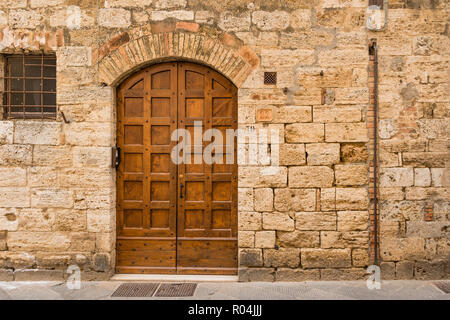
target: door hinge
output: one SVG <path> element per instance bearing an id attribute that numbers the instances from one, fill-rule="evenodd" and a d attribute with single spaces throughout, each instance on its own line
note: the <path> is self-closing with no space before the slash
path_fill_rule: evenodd
<path id="1" fill-rule="evenodd" d="M 121 151 L 120 147 L 114 147 L 116 146 L 112 147 L 112 167 L 113 167 L 117 169 L 119 167 L 121 158 L 120 157 L 120 151 Z"/>

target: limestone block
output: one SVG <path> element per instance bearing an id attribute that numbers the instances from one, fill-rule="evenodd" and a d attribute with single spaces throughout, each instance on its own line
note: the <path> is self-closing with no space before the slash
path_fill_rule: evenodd
<path id="1" fill-rule="evenodd" d="M 369 264 L 369 257 L 368 250 L 366 249 L 353 249 L 352 252 L 352 265 L 358 267 L 367 267 Z"/>
<path id="2" fill-rule="evenodd" d="M 93 257 L 93 267 L 95 271 L 104 272 L 108 271 L 111 267 L 111 259 L 110 254 L 106 253 L 95 253 Z"/>
<path id="3" fill-rule="evenodd" d="M 30 187 L 51 187 L 57 185 L 57 171 L 52 167 L 46 167 L 34 166 L 27 168 L 28 178 L 28 183 Z"/>
<path id="4" fill-rule="evenodd" d="M 249 230 L 247 231 L 261 230 L 262 228 L 262 214 L 258 212 L 244 212 L 240 211 L 238 217 L 238 229 L 241 230 Z"/>
<path id="5" fill-rule="evenodd" d="M 399 280 L 407 280 L 414 279 L 414 262 L 410 261 L 400 261 L 396 263 L 396 279 Z"/>
<path id="6" fill-rule="evenodd" d="M 239 168 L 239 182 L 238 180 L 239 187 L 285 187 L 287 183 L 287 167 L 247 167 L 243 166 Z"/>
<path id="7" fill-rule="evenodd" d="M 330 268 L 351 267 L 351 253 L 350 249 L 301 249 L 301 263 L 303 268 Z"/>
<path id="8" fill-rule="evenodd" d="M 314 211 L 316 204 L 316 193 L 315 189 L 287 189 L 276 188 L 274 191 L 274 202 L 275 210 L 282 211 Z"/>
<path id="9" fill-rule="evenodd" d="M 14 279 L 14 271 L 11 269 L 0 269 L 0 281 L 13 281 Z"/>
<path id="10" fill-rule="evenodd" d="M 21 29 L 25 28 L 30 29 L 34 29 L 39 26 L 42 17 L 37 11 L 25 10 L 17 9 L 19 10 L 10 10 L 8 19 L 9 25 L 13 28 Z"/>
<path id="11" fill-rule="evenodd" d="M 73 162 L 75 167 L 111 167 L 112 160 L 111 157 L 112 152 L 110 147 L 75 147 L 71 150 L 73 150 Z"/>
<path id="12" fill-rule="evenodd" d="M 342 142 L 340 151 L 341 153 L 341 158 L 343 162 L 366 162 L 368 158 L 368 154 L 367 147 L 362 143 L 343 143 Z"/>
<path id="13" fill-rule="evenodd" d="M 333 212 L 295 212 L 295 222 L 296 220 L 295 226 L 297 230 L 307 231 L 336 230 L 337 222 L 336 214 Z"/>
<path id="14" fill-rule="evenodd" d="M 280 165 L 301 165 L 306 163 L 305 153 L 305 149 L 304 144 L 281 144 L 279 147 L 279 159 Z"/>
<path id="15" fill-rule="evenodd" d="M 108 28 L 125 28 L 130 26 L 131 22 L 131 15 L 130 11 L 120 8 L 105 8 L 99 10 L 98 17 L 98 22 L 100 26 Z"/>
<path id="16" fill-rule="evenodd" d="M 281 248 L 277 250 L 275 249 L 263 249 L 264 257 L 264 267 L 286 267 L 295 268 L 299 266 L 300 260 L 300 248 Z"/>
<path id="17" fill-rule="evenodd" d="M 33 269 L 18 269 L 14 271 L 14 277 L 15 281 L 61 281 L 64 279 L 63 270 L 53 270 Z"/>
<path id="18" fill-rule="evenodd" d="M 420 221 L 406 221 L 406 237 L 429 238 L 436 238 L 445 237 L 449 236 L 449 232 L 450 228 L 450 222 L 440 221 L 426 221 L 428 222 Z"/>
<path id="19" fill-rule="evenodd" d="M 328 167 L 324 166 L 303 166 L 299 167 L 289 167 L 289 187 L 293 188 L 298 187 L 330 187 L 333 185 L 334 177 L 334 173 L 332 169 Z"/>
<path id="20" fill-rule="evenodd" d="M 254 210 L 257 211 L 272 211 L 273 209 L 273 190 L 270 188 L 258 188 L 254 189 Z"/>
<path id="21" fill-rule="evenodd" d="M 251 231 L 241 231 L 241 229 L 238 233 L 238 243 L 240 248 L 254 248 L 255 246 L 255 232 Z"/>
<path id="22" fill-rule="evenodd" d="M 325 249 L 332 248 L 367 248 L 369 243 L 368 231 L 352 231 L 348 232 L 328 231 L 321 231 L 321 247 Z"/>
<path id="23" fill-rule="evenodd" d="M 275 268 L 240 268 L 238 277 L 240 282 L 256 281 L 260 281 L 269 282 L 274 281 Z"/>
<path id="24" fill-rule="evenodd" d="M 115 234 L 111 233 L 112 232 L 108 232 L 106 233 L 96 233 L 95 236 L 95 248 L 100 251 L 107 252 L 109 252 L 115 250 L 116 244 L 116 239 Z"/>
<path id="25" fill-rule="evenodd" d="M 84 146 L 110 146 L 113 138 L 112 137 L 111 124 L 107 123 L 93 122 L 86 122 L 82 123 L 71 123 L 65 126 L 64 129 L 65 140 L 67 144 L 73 145 Z"/>
<path id="26" fill-rule="evenodd" d="M 48 189 L 33 189 L 31 196 L 31 203 L 33 207 L 38 207 L 45 208 L 49 207 L 58 208 L 69 208 L 73 207 L 74 202 L 73 197 L 73 190 L 62 189 L 50 188 Z"/>
<path id="27" fill-rule="evenodd" d="M 321 277 L 321 281 L 347 281 L 366 280 L 368 276 L 366 272 L 366 268 L 345 268 L 341 269 L 331 268 L 329 269 L 320 269 Z"/>
<path id="28" fill-rule="evenodd" d="M 380 248 L 381 258 L 385 261 L 393 261 L 412 260 L 423 259 L 425 252 L 425 240 L 422 238 L 385 238 L 381 239 Z"/>
<path id="29" fill-rule="evenodd" d="M 264 47 L 261 51 L 261 66 L 264 67 L 274 68 L 272 67 L 281 68 L 286 68 L 293 67 L 298 64 L 310 64 L 314 63 L 314 50 L 294 49 L 295 50 L 281 49 L 264 49 Z"/>
<path id="30" fill-rule="evenodd" d="M 316 269 L 317 270 L 304 270 L 300 269 L 282 268 L 277 268 L 276 275 L 275 274 L 276 280 L 277 281 L 298 282 L 309 281 L 313 281 L 320 280 L 320 271 Z"/>
<path id="31" fill-rule="evenodd" d="M 0 165 L 24 165 L 26 166 L 31 165 L 32 157 L 32 145 L 10 145 L 6 144 L 4 145 L 0 145 Z"/>
<path id="32" fill-rule="evenodd" d="M 265 31 L 272 30 L 283 30 L 288 27 L 290 22 L 289 19 L 290 18 L 288 13 L 283 11 L 273 11 L 269 12 L 265 11 L 254 11 L 252 14 L 252 22 L 256 25 L 258 29 Z"/>
<path id="33" fill-rule="evenodd" d="M 52 231 L 53 226 L 55 221 L 55 213 L 58 214 L 60 213 L 52 210 L 37 208 L 22 208 L 18 213 L 19 230 L 24 231 Z"/>
<path id="34" fill-rule="evenodd" d="M 274 109 L 274 116 L 273 123 L 289 123 L 308 122 L 312 122 L 312 110 L 311 106 L 281 106 Z"/>
<path id="35" fill-rule="evenodd" d="M 30 0 L 30 7 L 32 8 L 47 7 L 52 6 L 56 6 L 64 4 L 64 0 Z"/>
<path id="36" fill-rule="evenodd" d="M 263 213 L 262 220 L 263 218 L 263 228 L 267 230 L 293 231 L 295 223 L 293 218 L 290 217 L 289 214 L 281 212 L 273 212 L 267 213 Z"/>
<path id="37" fill-rule="evenodd" d="M 368 211 L 337 211 L 337 231 L 363 231 L 368 229 L 369 215 Z"/>
<path id="38" fill-rule="evenodd" d="M 238 188 L 238 207 L 240 211 L 253 211 L 254 206 L 254 202 L 253 201 L 254 197 L 253 188 Z"/>
<path id="39" fill-rule="evenodd" d="M 431 168 L 431 172 L 432 186 L 437 187 L 446 187 L 450 185 L 450 170 L 447 168 Z"/>
<path id="40" fill-rule="evenodd" d="M 96 168 L 78 168 L 74 169 L 70 168 L 68 169 L 62 169 L 59 173 L 59 182 L 61 187 L 87 187 L 94 188 L 96 187 L 101 188 L 105 188 L 112 187 L 114 184 L 111 169 L 106 170 L 106 169 L 101 170 Z"/>
<path id="41" fill-rule="evenodd" d="M 402 187 L 395 187 L 389 188 L 381 187 L 380 189 L 379 187 L 378 198 L 381 200 L 403 200 L 404 198 L 403 191 Z"/>
<path id="42" fill-rule="evenodd" d="M 82 210 L 59 210 L 57 214 L 55 214 L 55 230 L 60 231 L 86 231 L 86 212 Z"/>
<path id="43" fill-rule="evenodd" d="M 262 250 L 260 249 L 240 249 L 239 252 L 239 266 L 256 267 L 261 266 L 263 265 L 263 261 Z"/>
<path id="44" fill-rule="evenodd" d="M 290 26 L 295 29 L 305 30 L 311 27 L 311 10 L 307 9 L 297 9 L 291 13 Z"/>
<path id="45" fill-rule="evenodd" d="M 58 64 L 65 67 L 72 67 L 70 66 L 78 67 L 91 66 L 92 62 L 92 49 L 88 47 L 76 46 L 72 46 L 68 47 L 63 47 L 58 49 L 57 54 Z"/>
<path id="46" fill-rule="evenodd" d="M 431 178 L 430 169 L 428 168 L 414 168 L 414 185 L 416 186 L 423 187 L 427 187 L 431 185 Z"/>
<path id="47" fill-rule="evenodd" d="M 149 6 L 152 4 L 153 0 L 105 0 L 104 8 L 123 7 L 142 7 Z M 171 1 L 163 1 L 163 3 L 167 3 Z M 185 0 L 181 0 L 184 1 L 185 3 Z M 158 3 L 161 2 L 160 0 Z"/>
<path id="48" fill-rule="evenodd" d="M 324 66 L 332 66 L 355 65 L 367 65 L 367 61 L 369 60 L 368 51 L 363 49 L 341 49 L 323 50 L 318 53 L 318 64 Z"/>
<path id="49" fill-rule="evenodd" d="M 225 31 L 245 31 L 250 28 L 251 20 L 250 13 L 245 12 L 240 14 L 236 14 L 235 12 L 227 11 L 221 13 L 218 24 L 219 28 Z"/>
<path id="50" fill-rule="evenodd" d="M 26 185 L 26 169 L 21 168 L 17 167 L 0 167 L 0 187 L 22 187 Z"/>
<path id="51" fill-rule="evenodd" d="M 446 167 L 446 160 L 448 156 L 447 153 L 437 152 L 425 152 L 427 153 L 421 152 L 422 153 L 414 152 L 404 152 L 402 155 L 403 165 L 411 166 L 424 167 Z"/>
<path id="52" fill-rule="evenodd" d="M 13 131 L 14 125 L 13 121 L 6 121 L 4 120 L 0 122 L 0 144 L 12 144 L 13 142 Z M 1 17 L 0 19 L 1 21 Z M 1 26 L 1 22 L 0 24 Z"/>
<path id="53" fill-rule="evenodd" d="M 87 232 L 111 232 L 114 224 L 115 228 L 115 224 L 113 221 L 113 216 L 110 210 L 99 209 L 95 210 L 87 210 Z"/>
<path id="54" fill-rule="evenodd" d="M 176 10 L 172 11 L 152 11 L 151 16 L 152 20 L 156 21 L 160 21 L 164 20 L 168 18 L 174 18 L 180 20 L 194 20 L 194 12 L 192 11 L 179 10 Z"/>
<path id="55" fill-rule="evenodd" d="M 335 211 L 336 209 L 336 188 L 321 188 L 320 191 L 320 210 L 323 211 Z"/>
<path id="56" fill-rule="evenodd" d="M 63 167 L 67 167 L 72 166 L 72 154 L 70 146 L 46 146 L 36 145 L 33 149 L 33 165 L 42 166 Z"/>
<path id="57" fill-rule="evenodd" d="M 18 212 L 17 214 L 18 209 L 14 208 L 0 208 L 0 240 L 6 241 L 6 231 L 16 231 L 18 228 Z M 6 243 L 5 241 L 5 245 L 6 247 Z"/>
<path id="58" fill-rule="evenodd" d="M 258 248 L 272 248 L 275 246 L 276 236 L 275 231 L 257 231 L 255 234 L 255 247 Z"/>
<path id="59" fill-rule="evenodd" d="M 369 171 L 367 165 L 361 165 L 335 165 L 335 173 L 336 185 L 347 186 L 354 186 L 367 184 Z"/>
<path id="60" fill-rule="evenodd" d="M 57 122 L 45 122 L 25 121 L 21 121 L 16 123 L 14 133 L 14 143 L 23 144 L 37 144 L 52 145 L 56 145 L 60 144 L 62 136 L 61 135 L 61 123 Z"/>
<path id="61" fill-rule="evenodd" d="M 0 7 L 7 8 L 25 8 L 27 5 L 27 0 L 5 0 L 0 3 Z"/>
<path id="62" fill-rule="evenodd" d="M 8 233 L 7 237 L 7 241 L 9 249 L 15 251 L 53 251 L 51 252 L 68 251 L 70 244 L 70 238 L 68 234 L 63 232 L 41 232 L 19 231 Z"/>
<path id="63" fill-rule="evenodd" d="M 414 182 L 414 172 L 413 168 L 380 168 L 380 187 L 405 187 L 412 186 Z"/>
<path id="64" fill-rule="evenodd" d="M 278 232 L 279 243 L 283 247 L 308 248 L 319 247 L 320 240 L 318 231 L 300 231 L 296 230 L 291 232 Z"/>
<path id="65" fill-rule="evenodd" d="M 73 85 L 73 84 L 62 85 L 58 84 L 57 88 L 58 92 L 57 99 L 58 104 L 79 104 L 81 101 L 86 104 L 94 103 L 95 104 L 103 103 L 108 104 L 113 104 L 113 92 L 111 87 L 91 86 L 86 86 L 78 87 L 75 91 Z M 73 125 L 76 123 L 72 123 L 69 125 Z M 65 127 L 69 126 L 66 123 Z M 101 124 L 98 122 L 97 126 Z M 115 8 L 110 10 L 116 10 Z"/>
<path id="66" fill-rule="evenodd" d="M 0 207 L 30 207 L 30 196 L 29 189 L 25 187 L 0 187 Z"/>
<path id="67" fill-rule="evenodd" d="M 368 208 L 369 200 L 368 193 L 367 189 L 363 188 L 336 188 L 336 210 L 362 210 Z"/>
<path id="68" fill-rule="evenodd" d="M 361 122 L 361 107 L 357 106 L 341 106 L 337 107 L 325 106 L 313 106 L 313 122 L 323 123 L 356 122 Z"/>
<path id="69" fill-rule="evenodd" d="M 92 233 L 84 232 L 71 232 L 71 241 L 70 248 L 68 248 L 72 251 L 81 252 L 91 252 L 95 250 L 96 248 L 96 234 Z"/>
<path id="70" fill-rule="evenodd" d="M 325 123 L 325 142 L 368 142 L 367 129 L 365 123 Z"/>
<path id="71" fill-rule="evenodd" d="M 337 143 L 314 143 L 310 144 L 306 144 L 307 161 L 308 165 L 314 165 L 312 166 L 321 165 L 330 165 L 335 164 L 340 162 L 340 145 Z"/>

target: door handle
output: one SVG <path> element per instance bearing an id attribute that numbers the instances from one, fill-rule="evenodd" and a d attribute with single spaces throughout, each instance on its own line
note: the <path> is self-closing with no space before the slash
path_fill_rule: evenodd
<path id="1" fill-rule="evenodd" d="M 113 147 L 112 150 L 112 161 L 113 167 L 115 167 L 117 169 L 119 167 L 121 159 L 120 154 L 121 148 L 119 147 Z"/>
<path id="2" fill-rule="evenodd" d="M 184 198 L 183 192 L 183 188 L 184 186 L 181 182 L 180 187 L 180 198 Z"/>

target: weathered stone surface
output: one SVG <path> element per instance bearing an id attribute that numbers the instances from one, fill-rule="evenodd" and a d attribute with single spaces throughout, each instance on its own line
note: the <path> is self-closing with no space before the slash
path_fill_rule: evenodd
<path id="1" fill-rule="evenodd" d="M 14 271 L 14 280 L 17 281 L 63 281 L 63 270 L 52 270 L 32 269 L 18 269 Z"/>
<path id="2" fill-rule="evenodd" d="M 254 210 L 257 211 L 272 211 L 273 209 L 273 190 L 270 188 L 258 188 L 254 189 Z"/>
<path id="3" fill-rule="evenodd" d="M 255 234 L 255 247 L 258 248 L 273 248 L 275 245 L 276 240 L 276 236 L 275 231 L 257 231 Z"/>
<path id="4" fill-rule="evenodd" d="M 99 209 L 97 210 L 87 210 L 87 232 L 111 232 L 113 225 L 113 217 L 110 211 L 106 210 Z"/>
<path id="5" fill-rule="evenodd" d="M 380 186 L 385 187 L 406 187 L 414 185 L 414 173 L 413 168 L 382 168 L 380 171 Z"/>
<path id="6" fill-rule="evenodd" d="M 321 188 L 320 191 L 320 203 L 319 203 L 321 212 L 322 211 L 335 211 L 336 209 L 336 188 Z"/>
<path id="7" fill-rule="evenodd" d="M 239 231 L 238 234 L 238 241 L 239 247 L 244 248 L 253 248 L 255 245 L 255 232 L 251 231 Z"/>
<path id="8" fill-rule="evenodd" d="M 52 231 L 55 221 L 55 212 L 46 208 L 45 209 L 35 208 L 24 208 L 19 211 L 17 219 L 18 223 L 19 230 L 28 231 Z"/>
<path id="9" fill-rule="evenodd" d="M 12 121 L 1 121 L 0 124 L 0 144 L 12 144 L 13 142 L 13 131 L 14 125 Z"/>
<path id="10" fill-rule="evenodd" d="M 369 202 L 367 189 L 363 188 L 336 188 L 336 210 L 356 210 L 367 209 Z"/>
<path id="11" fill-rule="evenodd" d="M 336 143 L 311 143 L 306 144 L 307 161 L 308 165 L 329 165 L 336 164 L 340 162 L 340 145 Z"/>
<path id="12" fill-rule="evenodd" d="M 325 123 L 325 142 L 365 142 L 368 140 L 367 135 L 367 129 L 365 123 Z"/>
<path id="13" fill-rule="evenodd" d="M 281 106 L 274 109 L 274 116 L 273 123 L 287 123 L 308 122 L 312 122 L 312 111 L 310 106 Z"/>
<path id="14" fill-rule="evenodd" d="M 46 146 L 36 145 L 33 149 L 33 155 L 32 157 L 33 161 L 33 165 L 44 166 L 61 167 L 72 166 L 72 153 L 70 147 L 66 146 Z"/>
<path id="15" fill-rule="evenodd" d="M 264 257 L 264 267 L 286 267 L 295 268 L 299 266 L 300 260 L 300 248 L 281 248 L 277 250 L 275 249 L 263 249 Z"/>
<path id="16" fill-rule="evenodd" d="M 275 268 L 240 268 L 238 277 L 240 282 L 257 281 L 261 281 L 270 282 L 274 281 Z"/>
<path id="17" fill-rule="evenodd" d="M 286 124 L 285 135 L 286 142 L 291 143 L 299 143 L 316 142 L 320 142 L 324 140 L 324 125 L 316 123 L 296 123 L 287 125 Z"/>
<path id="18" fill-rule="evenodd" d="M 294 49 L 296 50 L 270 49 L 262 49 L 261 54 L 261 65 L 264 67 L 270 67 L 284 68 L 292 67 L 298 64 L 312 64 L 314 61 L 314 50 Z M 307 105 L 306 103 L 302 105 Z"/>
<path id="19" fill-rule="evenodd" d="M 251 18 L 249 13 L 245 13 L 245 12 L 239 15 L 234 14 L 236 13 L 230 12 L 224 12 L 222 13 L 221 13 L 218 25 L 222 30 L 229 31 L 236 31 L 247 30 L 250 26 L 251 22 Z"/>
<path id="20" fill-rule="evenodd" d="M 105 8 L 120 7 L 139 7 L 150 6 L 154 0 L 105 0 Z M 169 1 L 165 0 L 167 1 L 158 1 L 156 5 L 157 8 L 161 8 L 157 4 L 161 2 L 163 3 L 167 3 L 173 2 L 175 1 Z M 184 2 L 185 4 L 185 0 L 183 0 Z"/>
<path id="21" fill-rule="evenodd" d="M 415 278 L 419 280 L 429 280 L 444 279 L 448 279 L 448 260 L 438 260 L 434 261 L 420 260 L 415 263 Z"/>
<path id="22" fill-rule="evenodd" d="M 6 168 L 0 168 L 0 187 L 22 187 L 26 185 L 26 170 L 22 168 L 14 167 L 10 167 Z"/>
<path id="23" fill-rule="evenodd" d="M 275 276 L 276 281 L 296 282 L 311 281 L 320 280 L 320 271 L 316 269 L 317 270 L 304 270 L 300 269 L 282 268 L 277 268 L 277 270 Z"/>
<path id="24" fill-rule="evenodd" d="M 25 231 L 21 232 L 17 231 L 15 232 L 8 233 L 7 240 L 8 246 L 10 250 L 21 251 L 21 250 L 30 251 L 65 251 L 69 248 L 70 244 L 70 239 L 66 233 L 60 232 L 33 232 Z"/>
<path id="25" fill-rule="evenodd" d="M 318 230 L 316 231 L 325 230 L 336 230 L 337 222 L 336 213 L 320 212 L 298 212 L 295 214 L 296 228 L 298 230 L 312 230 L 310 231 Z"/>
<path id="26" fill-rule="evenodd" d="M 93 260 L 93 266 L 94 270 L 100 272 L 104 272 L 108 271 L 111 267 L 110 262 L 110 255 L 106 253 L 98 253 L 94 255 Z"/>
<path id="27" fill-rule="evenodd" d="M 120 8 L 113 8 L 115 9 L 108 8 L 100 9 L 98 17 L 98 21 L 99 25 L 108 28 L 123 28 L 128 27 L 131 23 L 131 15 L 130 11 Z"/>
<path id="28" fill-rule="evenodd" d="M 336 185 L 347 186 L 355 186 L 367 184 L 368 180 L 368 169 L 367 165 L 335 165 L 335 173 Z"/>
<path id="29" fill-rule="evenodd" d="M 414 263 L 411 261 L 400 261 L 396 263 L 396 279 L 401 280 L 407 280 L 414 279 Z"/>
<path id="30" fill-rule="evenodd" d="M 337 107 L 323 106 L 313 106 L 313 121 L 320 123 L 328 123 L 351 122 L 361 122 L 361 108 L 354 106 L 341 106 Z"/>
<path id="31" fill-rule="evenodd" d="M 298 187 L 328 187 L 332 186 L 334 179 L 334 175 L 333 170 L 328 167 L 323 166 L 319 166 L 311 167 L 289 167 L 289 187 L 293 188 Z"/>
<path id="32" fill-rule="evenodd" d="M 285 187 L 287 183 L 287 171 L 288 171 L 286 167 L 245 167 L 243 166 L 239 168 L 239 187 Z"/>
<path id="33" fill-rule="evenodd" d="M 368 154 L 367 147 L 362 143 L 342 143 L 340 148 L 341 156 L 342 161 L 347 162 L 366 162 L 368 158 Z"/>
<path id="34" fill-rule="evenodd" d="M 38 27 L 42 17 L 37 11 L 25 10 L 17 9 L 19 10 L 10 10 L 9 13 L 8 20 L 11 27 L 21 29 L 25 28 L 32 29 Z"/>
<path id="35" fill-rule="evenodd" d="M 381 251 L 381 258 L 385 261 L 390 261 L 413 260 L 422 259 L 425 254 L 425 242 L 423 238 L 418 238 L 389 238 L 381 239 L 380 249 Z"/>
<path id="36" fill-rule="evenodd" d="M 332 268 L 351 267 L 351 253 L 350 249 L 301 249 L 301 263 L 303 268 Z"/>
<path id="37" fill-rule="evenodd" d="M 32 145 L 10 145 L 6 144 L 4 145 L 0 145 L 0 165 L 31 165 L 32 157 Z"/>
<path id="38" fill-rule="evenodd" d="M 263 228 L 267 230 L 293 231 L 295 223 L 293 218 L 287 213 L 279 212 L 272 212 L 266 213 L 268 212 L 264 213 L 262 217 L 263 221 Z"/>
<path id="39" fill-rule="evenodd" d="M 368 250 L 364 249 L 353 249 L 352 252 L 352 265 L 358 267 L 367 267 L 369 264 L 369 255 Z"/>
<path id="40" fill-rule="evenodd" d="M 284 188 L 286 189 L 276 188 L 274 191 L 274 204 L 275 210 L 280 211 L 314 211 L 316 207 L 316 193 L 315 189 L 292 189 Z"/>
<path id="41" fill-rule="evenodd" d="M 152 20 L 157 21 L 161 21 L 168 18 L 174 18 L 180 20 L 193 20 L 194 18 L 194 12 L 190 11 L 181 10 L 178 10 L 174 11 L 153 11 L 151 14 Z"/>
<path id="42" fill-rule="evenodd" d="M 335 281 L 337 280 L 344 281 L 367 280 L 367 274 L 365 268 L 346 268 L 344 269 L 320 269 L 321 277 L 321 281 Z"/>
<path id="43" fill-rule="evenodd" d="M 305 149 L 304 144 L 281 144 L 279 147 L 279 161 L 280 165 L 301 165 L 306 163 L 305 153 Z"/>
<path id="44" fill-rule="evenodd" d="M 254 201 L 253 203 L 254 197 L 254 193 L 252 188 L 238 188 L 238 206 L 240 211 L 253 211 L 254 205 Z"/>
<path id="45" fill-rule="evenodd" d="M 366 211 L 337 211 L 337 231 L 363 231 L 368 229 L 369 213 Z"/>
<path id="46" fill-rule="evenodd" d="M 319 231 L 298 231 L 296 230 L 291 232 L 278 232 L 278 236 L 280 245 L 285 247 L 306 248 L 310 248 L 319 247 Z"/>
<path id="47" fill-rule="evenodd" d="M 30 207 L 30 196 L 29 189 L 25 187 L 0 187 L 0 207 Z"/>
<path id="48" fill-rule="evenodd" d="M 92 63 L 92 52 L 91 48 L 87 47 L 63 47 L 58 50 L 57 54 L 57 58 L 60 63 L 68 67 L 73 66 L 77 67 L 90 66 Z"/>
<path id="49" fill-rule="evenodd" d="M 256 25 L 258 29 L 266 31 L 269 30 L 281 30 L 286 29 L 289 25 L 289 15 L 287 12 L 279 11 L 274 11 L 270 12 L 266 11 L 256 11 L 252 13 L 252 23 Z"/>
<path id="50" fill-rule="evenodd" d="M 12 269 L 0 269 L 0 281 L 13 281 L 14 279 L 14 273 Z"/>
<path id="51" fill-rule="evenodd" d="M 262 226 L 262 214 L 258 212 L 240 212 L 238 216 L 238 226 L 239 230 L 251 230 L 249 231 L 257 230 L 261 230 Z"/>
<path id="52" fill-rule="evenodd" d="M 241 251 L 240 249 L 239 260 L 239 266 L 256 267 L 261 266 L 263 265 L 263 261 L 262 250 L 260 249 L 242 249 Z"/>

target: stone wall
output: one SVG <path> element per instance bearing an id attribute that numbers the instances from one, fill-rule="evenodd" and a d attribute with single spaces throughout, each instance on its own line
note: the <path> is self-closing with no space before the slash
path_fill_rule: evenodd
<path id="1" fill-rule="evenodd" d="M 232 0 L 217 2 L 201 0 L 102 0 L 98 1 L 82 0 L 8 0 L 0 2 L 0 53 L 45 51 L 57 53 L 57 99 L 59 108 L 71 122 L 64 123 L 59 114 L 57 121 L 0 120 L 0 280 L 59 279 L 64 277 L 67 266 L 76 263 L 83 271 L 83 279 L 107 279 L 113 272 L 115 253 L 115 171 L 111 166 L 111 146 L 115 145 L 115 86 L 130 73 L 146 64 L 172 59 L 187 59 L 210 65 L 231 79 L 239 88 L 239 122 L 241 127 L 270 128 L 279 130 L 279 166 L 267 173 L 272 163 L 239 166 L 239 274 L 242 281 L 283 281 L 364 279 L 367 265 L 371 264 L 369 242 L 371 237 L 369 184 L 371 156 L 369 104 L 369 39 L 376 39 L 379 50 L 379 174 L 380 255 L 383 278 L 448 278 L 450 272 L 447 149 L 448 127 L 448 4 L 444 1 L 391 0 L 387 30 L 371 33 L 365 26 L 367 1 L 363 0 Z M 279 73 L 277 85 L 263 85 L 264 71 Z"/>

